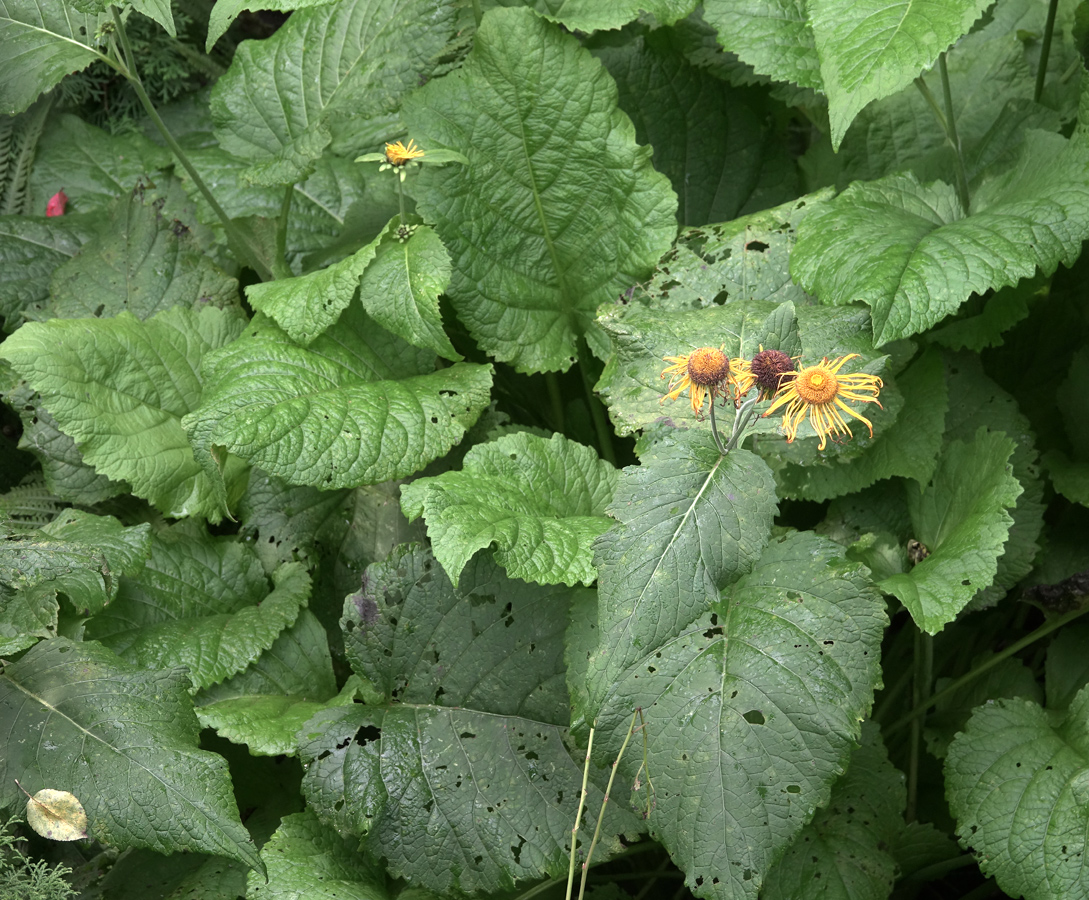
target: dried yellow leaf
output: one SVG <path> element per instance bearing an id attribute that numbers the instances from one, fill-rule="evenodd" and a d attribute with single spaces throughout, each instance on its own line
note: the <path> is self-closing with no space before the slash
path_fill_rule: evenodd
<path id="1" fill-rule="evenodd" d="M 87 838 L 87 816 L 79 800 L 70 792 L 50 789 L 41 789 L 27 801 L 27 822 L 38 834 L 49 839 L 59 841 L 73 841 Z"/>

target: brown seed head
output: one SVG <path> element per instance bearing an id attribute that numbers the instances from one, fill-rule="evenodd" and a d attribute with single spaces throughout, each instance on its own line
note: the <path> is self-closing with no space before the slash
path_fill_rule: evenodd
<path id="1" fill-rule="evenodd" d="M 785 353 L 775 348 L 758 352 L 751 361 L 751 371 L 762 391 L 770 395 L 778 389 L 783 375 L 795 371 L 794 361 Z"/>
<path id="2" fill-rule="evenodd" d="M 722 350 L 708 347 L 695 349 L 689 357 L 687 367 L 687 374 L 693 383 L 705 387 L 709 387 L 722 384 L 728 377 L 730 372 L 729 359 Z"/>

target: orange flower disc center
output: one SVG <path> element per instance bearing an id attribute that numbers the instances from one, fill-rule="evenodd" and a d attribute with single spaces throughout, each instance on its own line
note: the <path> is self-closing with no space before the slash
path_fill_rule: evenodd
<path id="1" fill-rule="evenodd" d="M 795 381 L 795 389 L 799 397 L 808 404 L 821 405 L 831 402 L 836 396 L 839 390 L 839 384 L 835 375 L 819 367 L 810 367 L 802 370 L 798 375 Z"/>
<path id="2" fill-rule="evenodd" d="M 729 376 L 729 359 L 722 350 L 706 347 L 696 349 L 690 356 L 687 365 L 687 374 L 694 384 L 706 387 L 721 384 Z"/>

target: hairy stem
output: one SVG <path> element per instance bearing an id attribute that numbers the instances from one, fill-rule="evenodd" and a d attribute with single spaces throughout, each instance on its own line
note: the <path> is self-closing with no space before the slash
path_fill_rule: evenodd
<path id="1" fill-rule="evenodd" d="M 579 797 L 575 820 L 571 833 L 571 842 L 568 877 L 565 900 L 571 900 L 573 887 L 575 869 L 577 836 L 584 807 L 587 791 L 588 777 L 596 723 L 590 729 L 585 758 L 582 785 Z"/>
<path id="2" fill-rule="evenodd" d="M 116 31 L 123 51 L 125 70 L 124 75 L 128 80 L 149 117 L 178 161 L 186 171 L 223 225 L 231 245 L 244 256 L 243 262 L 254 270 L 263 281 L 272 279 L 272 274 L 260 259 L 260 255 L 250 242 L 247 236 L 238 229 L 216 200 L 187 155 L 167 128 L 146 92 L 138 73 L 128 36 L 117 7 L 111 5 L 110 9 L 112 14 Z"/>
<path id="3" fill-rule="evenodd" d="M 1058 0 L 1050 0 L 1044 31 L 1040 57 L 1034 91 L 1034 101 L 1038 103 L 1041 99 L 1046 79 L 1046 75 L 1058 3 Z"/>

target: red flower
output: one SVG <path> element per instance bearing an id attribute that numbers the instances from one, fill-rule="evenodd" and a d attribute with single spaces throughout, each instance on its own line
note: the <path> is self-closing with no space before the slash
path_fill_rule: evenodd
<path id="1" fill-rule="evenodd" d="M 48 217 L 60 216 L 64 214 L 68 198 L 62 189 L 60 190 L 50 198 L 47 204 L 46 215 Z"/>

